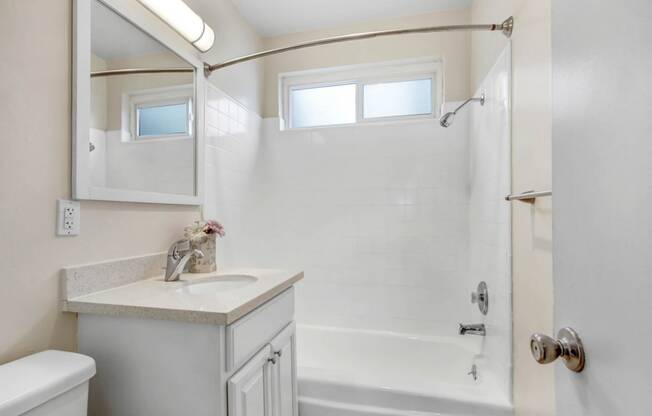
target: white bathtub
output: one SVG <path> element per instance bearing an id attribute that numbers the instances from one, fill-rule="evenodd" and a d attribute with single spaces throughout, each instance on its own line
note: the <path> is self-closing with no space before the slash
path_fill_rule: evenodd
<path id="1" fill-rule="evenodd" d="M 299 416 L 428 416 L 461 415 L 506 416 L 512 414 L 512 406 L 504 393 L 499 391 L 489 372 L 479 365 L 479 378 L 476 382 L 468 374 L 476 353 L 473 343 L 454 337 L 415 337 L 383 332 L 299 325 L 297 337 L 298 351 Z"/>

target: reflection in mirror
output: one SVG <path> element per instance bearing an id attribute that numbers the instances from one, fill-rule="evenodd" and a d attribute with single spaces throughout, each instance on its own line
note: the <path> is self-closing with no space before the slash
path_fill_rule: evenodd
<path id="1" fill-rule="evenodd" d="M 194 67 L 147 34 L 97 0 L 93 0 L 91 10 L 91 94 L 89 163 L 90 185 L 95 188 L 151 192 L 192 196 L 196 194 L 195 161 L 195 100 Z M 117 74 L 107 74 L 102 72 L 138 68 L 165 70 L 160 72 Z"/>

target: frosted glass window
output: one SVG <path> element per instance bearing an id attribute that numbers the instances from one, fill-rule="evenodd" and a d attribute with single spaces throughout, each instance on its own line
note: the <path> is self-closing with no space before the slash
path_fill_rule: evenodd
<path id="1" fill-rule="evenodd" d="M 415 80 L 377 83 L 364 85 L 363 118 L 373 118 L 418 115 L 431 114 L 433 109 L 432 96 L 432 79 Z"/>
<path id="2" fill-rule="evenodd" d="M 321 126 L 356 123 L 356 84 L 339 85 L 312 88 L 292 89 L 290 95 L 291 127 L 295 128 Z"/>
<path id="3" fill-rule="evenodd" d="M 137 108 L 138 126 L 138 137 L 157 136 L 187 135 L 189 122 L 188 115 L 187 103 L 170 104 L 154 106 L 145 106 Z"/>

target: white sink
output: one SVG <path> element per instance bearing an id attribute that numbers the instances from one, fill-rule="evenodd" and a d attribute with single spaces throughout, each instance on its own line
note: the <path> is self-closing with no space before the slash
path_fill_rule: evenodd
<path id="1" fill-rule="evenodd" d="M 250 285 L 258 280 L 256 277 L 242 274 L 234 274 L 230 275 L 222 275 L 187 284 L 176 290 L 177 293 L 189 295 L 209 295 L 237 289 Z"/>

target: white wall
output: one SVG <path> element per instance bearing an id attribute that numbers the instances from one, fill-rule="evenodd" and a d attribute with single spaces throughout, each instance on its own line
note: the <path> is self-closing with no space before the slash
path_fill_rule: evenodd
<path id="1" fill-rule="evenodd" d="M 265 237 L 256 246 L 256 257 L 261 256 L 274 263 L 299 265 L 306 270 L 306 277 L 298 291 L 298 319 L 300 323 L 424 334 L 455 333 L 458 321 L 470 317 L 467 309 L 467 217 L 468 213 L 467 162 L 468 153 L 466 123 L 462 117 L 454 128 L 442 129 L 435 120 L 416 122 L 279 132 L 277 119 L 265 119 L 263 133 L 265 142 L 266 168 L 262 190 L 265 210 L 273 216 Z M 275 255 L 266 254 L 269 244 L 275 245 Z"/>
<path id="2" fill-rule="evenodd" d="M 475 97 L 485 92 L 487 102 L 482 106 L 474 102 L 469 109 L 470 113 L 469 151 L 470 155 L 469 235 L 469 291 L 474 290 L 481 280 L 487 283 L 489 294 L 489 308 L 487 316 L 483 316 L 475 305 L 471 306 L 474 322 L 484 322 L 488 332 L 483 344 L 483 353 L 486 357 L 488 366 L 506 400 L 511 397 L 512 359 L 511 257 L 510 236 L 511 204 L 503 199 L 509 193 L 511 186 L 511 171 L 510 167 L 511 147 L 510 114 L 511 51 L 509 47 L 502 53 L 476 91 Z M 486 369 L 480 363 L 479 369 L 481 376 Z"/>
<path id="3" fill-rule="evenodd" d="M 185 0 L 187 4 L 205 20 L 213 29 L 215 33 L 215 44 L 211 50 L 201 56 L 205 62 L 212 64 L 224 61 L 236 57 L 260 51 L 264 46 L 261 38 L 239 13 L 237 9 L 230 0 Z M 247 108 L 258 114 L 262 114 L 263 102 L 263 94 L 264 60 L 257 60 L 216 71 L 208 78 L 210 83 L 216 86 Z"/>
<path id="4" fill-rule="evenodd" d="M 280 132 L 276 118 L 262 120 L 217 89 L 209 88 L 207 119 L 208 162 L 207 179 L 209 192 L 205 215 L 222 221 L 227 228 L 227 237 L 217 245 L 221 266 L 299 267 L 306 271 L 306 279 L 299 285 L 297 300 L 299 322 L 312 324 L 367 328 L 419 334 L 455 334 L 458 321 L 472 318 L 468 302 L 469 285 L 467 281 L 468 157 L 466 116 L 461 115 L 452 128 L 442 129 L 435 120 L 377 125 Z"/>
<path id="5" fill-rule="evenodd" d="M 266 231 L 254 229 L 251 225 L 259 218 L 251 217 L 250 212 L 245 212 L 245 207 L 256 206 L 258 199 L 256 192 L 256 182 L 262 156 L 261 133 L 261 118 L 216 87 L 209 85 L 207 90 L 206 123 L 206 193 L 205 204 L 203 208 L 204 218 L 218 220 L 225 226 L 227 235 L 224 240 L 218 241 L 218 267 L 240 266 L 260 263 L 238 263 L 239 252 L 250 250 L 243 242 L 247 235 L 255 238 L 256 233 Z M 266 213 L 261 209 L 256 215 L 264 218 Z"/>
<path id="6" fill-rule="evenodd" d="M 550 0 L 476 0 L 472 3 L 471 18 L 473 23 L 498 22 L 513 14 L 515 20 L 515 28 L 511 39 L 512 47 L 512 191 L 519 192 L 531 189 L 544 190 L 551 188 L 551 91 Z M 513 275 L 513 300 L 514 406 L 517 415 L 532 416 L 554 416 L 554 371 L 552 366 L 540 366 L 532 359 L 529 347 L 529 337 L 534 332 L 553 333 L 552 312 L 552 223 L 551 198 L 539 198 L 534 206 L 523 203 L 512 203 Z M 506 44 L 506 39 L 499 34 L 473 33 L 471 44 L 471 85 L 476 88 Z"/>
<path id="7" fill-rule="evenodd" d="M 652 63 L 651 37 L 652 3 L 645 0 L 627 0 L 612 6 L 584 0 L 570 2 L 554 0 L 552 6 L 553 185 L 555 301 L 555 328 L 571 326 L 578 332 L 585 346 L 587 357 L 586 367 L 581 374 L 570 372 L 560 363 L 556 364 L 557 415 L 564 416 L 649 415 L 652 401 L 651 362 L 648 357 L 651 335 L 648 329 L 652 310 L 649 295 L 652 290 L 652 217 L 649 212 L 652 201 L 652 140 L 652 84 L 650 74 Z M 610 29 L 614 22 L 623 29 Z"/>
<path id="8" fill-rule="evenodd" d="M 105 165 L 106 177 L 105 184 L 108 188 L 137 190 L 186 195 L 194 195 L 195 191 L 195 141 L 190 139 L 160 139 L 132 141 L 123 141 L 119 130 L 106 131 L 105 145 L 106 161 Z M 95 168 L 91 163 L 91 169 Z"/>

